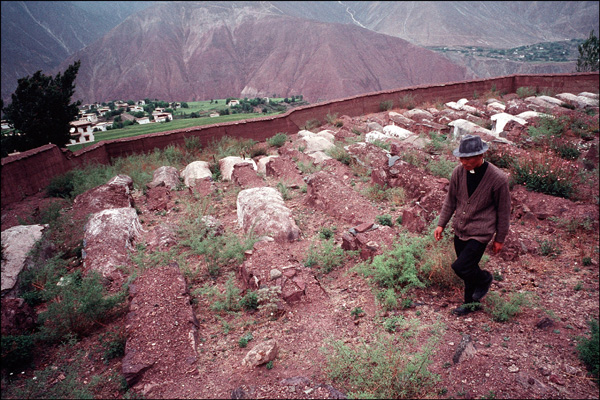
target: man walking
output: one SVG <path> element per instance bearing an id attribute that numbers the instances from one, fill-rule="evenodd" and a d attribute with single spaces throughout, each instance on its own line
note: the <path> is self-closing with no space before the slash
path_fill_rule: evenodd
<path id="1" fill-rule="evenodd" d="M 495 255 L 501 250 L 509 229 L 511 206 L 510 194 L 507 175 L 496 166 L 484 160 L 483 156 L 489 147 L 478 135 L 465 135 L 461 140 L 458 148 L 452 152 L 462 163 L 453 170 L 448 193 L 442 207 L 438 225 L 434 232 L 435 240 L 441 240 L 443 231 L 453 214 L 454 243 L 457 259 L 452 265 L 453 270 L 464 282 L 464 304 L 452 311 L 456 315 L 462 316 L 479 309 L 479 305 L 467 305 L 479 302 L 487 293 L 493 280 L 492 274 L 488 271 L 480 269 L 479 263 L 490 240 L 494 239 L 492 248 Z"/>

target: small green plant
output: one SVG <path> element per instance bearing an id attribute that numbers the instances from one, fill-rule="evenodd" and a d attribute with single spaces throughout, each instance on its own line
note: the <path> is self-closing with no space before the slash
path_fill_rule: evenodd
<path id="1" fill-rule="evenodd" d="M 365 314 L 364 310 L 360 307 L 356 307 L 352 309 L 350 315 L 356 319 L 365 315 Z"/>
<path id="2" fill-rule="evenodd" d="M 380 148 L 385 150 L 390 151 L 391 145 L 388 143 L 384 141 L 377 139 L 370 142 L 370 143 Z"/>
<path id="3" fill-rule="evenodd" d="M 383 326 L 386 331 L 392 333 L 396 331 L 398 327 L 404 323 L 404 318 L 401 316 L 391 316 L 393 317 L 386 318 L 383 322 Z"/>
<path id="4" fill-rule="evenodd" d="M 257 295 L 258 304 L 258 309 L 264 312 L 271 317 L 275 319 L 278 309 L 278 304 L 281 293 L 281 286 L 272 286 L 259 289 Z"/>
<path id="5" fill-rule="evenodd" d="M 430 161 L 427 165 L 427 170 L 429 170 L 433 175 L 438 177 L 450 179 L 453 171 L 456 166 L 456 161 L 451 161 L 444 159 L 440 159 L 438 160 L 434 160 Z"/>
<path id="6" fill-rule="evenodd" d="M 412 340 L 401 337 L 399 342 L 393 341 L 387 336 L 381 335 L 375 340 L 368 344 L 363 342 L 355 346 L 351 346 L 339 341 L 330 342 L 328 346 L 323 349 L 327 358 L 324 370 L 333 381 L 340 385 L 351 398 L 408 398 L 423 397 L 439 378 L 428 371 L 427 367 L 431 362 L 430 358 L 439 339 L 439 334 L 433 334 L 428 341 L 421 346 L 416 346 Z"/>
<path id="7" fill-rule="evenodd" d="M 574 288 L 575 291 L 579 291 L 583 289 L 583 281 L 582 283 L 581 281 L 577 283 Z"/>
<path id="8" fill-rule="evenodd" d="M 517 160 L 512 164 L 513 169 L 512 182 L 515 184 L 523 184 L 527 189 L 538 192 L 560 197 L 571 198 L 575 192 L 573 180 L 574 168 L 568 161 L 554 159 L 540 155 L 529 155 L 529 157 Z"/>
<path id="9" fill-rule="evenodd" d="M 532 96 L 534 96 L 536 92 L 535 88 L 529 87 L 519 87 L 518 89 L 517 87 L 516 93 L 520 98 L 524 98 Z"/>
<path id="10" fill-rule="evenodd" d="M 448 141 L 446 135 L 439 134 L 434 131 L 429 131 L 429 137 L 430 141 L 426 144 L 425 149 L 428 152 L 432 154 L 439 154 L 448 152 L 450 145 L 450 141 Z"/>
<path id="11" fill-rule="evenodd" d="M 351 164 L 353 159 L 351 155 L 348 153 L 346 149 L 340 146 L 334 146 L 330 148 L 326 151 L 328 155 L 346 165 L 350 165 Z"/>
<path id="12" fill-rule="evenodd" d="M 281 195 L 283 200 L 289 200 L 291 197 L 291 195 L 287 186 L 281 182 L 278 182 L 277 184 L 277 188 Z"/>
<path id="13" fill-rule="evenodd" d="M 385 100 L 380 102 L 379 109 L 381 111 L 388 111 L 392 109 L 393 107 L 393 100 Z"/>
<path id="14" fill-rule="evenodd" d="M 576 160 L 581 156 L 581 152 L 575 145 L 568 143 L 552 142 L 551 147 L 554 152 L 560 157 L 566 160 Z"/>
<path id="15" fill-rule="evenodd" d="M 562 253 L 562 251 L 558 242 L 556 239 L 542 239 L 544 240 L 537 239 L 539 246 L 539 251 L 540 255 L 545 256 L 551 258 L 555 258 Z"/>
<path id="16" fill-rule="evenodd" d="M 36 335 L 2 335 L 1 340 L 1 353 L 2 367 L 10 371 L 25 367 L 32 361 L 33 357 L 34 347 L 36 339 Z"/>
<path id="17" fill-rule="evenodd" d="M 414 95 L 410 94 L 408 94 L 400 96 L 399 101 L 399 107 L 401 108 L 410 110 L 416 107 L 416 101 Z"/>
<path id="18" fill-rule="evenodd" d="M 376 291 L 376 298 L 378 302 L 381 306 L 383 310 L 388 311 L 395 309 L 398 305 L 397 297 L 394 288 L 386 288 L 388 289 L 380 290 Z"/>
<path id="19" fill-rule="evenodd" d="M 340 247 L 335 245 L 333 238 L 331 238 L 319 244 L 312 243 L 308 249 L 308 253 L 304 261 L 304 266 L 311 267 L 317 265 L 320 267 L 319 272 L 326 274 L 330 272 L 335 268 L 341 266 L 345 260 L 347 256 L 353 256 L 355 252 L 346 252 Z"/>
<path id="20" fill-rule="evenodd" d="M 564 117 L 557 118 L 553 116 L 542 116 L 536 125 L 529 126 L 528 131 L 529 135 L 535 141 L 533 142 L 541 143 L 561 137 L 566 129 L 567 122 Z"/>
<path id="21" fill-rule="evenodd" d="M 412 307 L 413 303 L 412 299 L 408 298 L 404 298 L 403 300 L 402 298 L 401 307 L 404 308 L 408 308 Z"/>
<path id="22" fill-rule="evenodd" d="M 49 184 L 46 188 L 46 192 L 47 196 L 52 197 L 60 197 L 68 199 L 72 197 L 72 193 L 74 188 L 74 182 L 73 182 L 75 175 L 75 171 L 69 171 L 64 174 L 55 176 L 51 180 Z"/>
<path id="23" fill-rule="evenodd" d="M 592 261 L 591 257 L 583 257 L 582 261 L 582 265 L 587 266 L 588 266 L 592 265 Z"/>
<path id="24" fill-rule="evenodd" d="M 600 340 L 599 325 L 597 320 L 590 320 L 588 323 L 590 330 L 589 337 L 578 337 L 577 351 L 578 351 L 580 360 L 583 361 L 594 379 L 598 384 L 600 377 L 600 354 L 599 347 Z"/>
<path id="25" fill-rule="evenodd" d="M 323 227 L 319 229 L 319 238 L 323 240 L 327 240 L 333 238 L 334 236 L 335 228 Z"/>
<path id="26" fill-rule="evenodd" d="M 381 254 L 374 257 L 370 263 L 364 262 L 355 267 L 357 271 L 370 279 L 381 288 L 393 288 L 397 290 L 402 294 L 412 288 L 426 286 L 418 277 L 418 265 L 423 259 L 425 255 L 424 239 L 414 238 L 402 233 L 398 238 L 397 242 L 393 248 Z"/>
<path id="27" fill-rule="evenodd" d="M 111 330 L 106 333 L 99 336 L 99 340 L 101 345 L 104 350 L 103 353 L 103 357 L 106 365 L 112 359 L 122 357 L 125 352 L 125 347 L 127 336 L 123 330 Z"/>
<path id="28" fill-rule="evenodd" d="M 62 339 L 70 335 L 83 335 L 90 331 L 96 323 L 104 320 L 113 315 L 112 311 L 125 301 L 125 291 L 107 297 L 100 274 L 93 272 L 82 278 L 80 270 L 66 276 L 62 283 L 55 288 L 47 288 L 55 300 L 49 303 L 46 310 L 39 315 L 38 319 L 42 327 L 40 331 L 44 339 L 51 342 Z"/>
<path id="29" fill-rule="evenodd" d="M 238 340 L 238 344 L 240 348 L 245 348 L 252 339 L 253 341 L 253 336 L 251 332 L 249 332 L 244 335 Z"/>
<path id="30" fill-rule="evenodd" d="M 494 280 L 499 282 L 504 280 L 504 278 L 501 272 L 499 271 L 494 271 L 493 274 L 493 278 Z"/>
<path id="31" fill-rule="evenodd" d="M 383 214 L 385 215 L 379 215 L 375 217 L 376 221 L 379 225 L 392 227 L 393 225 L 392 219 L 391 215 L 387 214 Z"/>
<path id="32" fill-rule="evenodd" d="M 288 141 L 288 137 L 287 134 L 281 132 L 276 134 L 272 137 L 267 139 L 266 142 L 271 146 L 277 147 L 281 147 Z"/>
<path id="33" fill-rule="evenodd" d="M 504 300 L 497 292 L 490 292 L 487 296 L 484 304 L 484 308 L 492 317 L 496 322 L 505 322 L 510 320 L 520 313 L 523 307 L 529 304 L 528 296 L 523 293 L 516 293 L 509 297 L 509 300 Z"/>
<path id="34" fill-rule="evenodd" d="M 322 124 L 322 122 L 320 120 L 316 119 L 311 119 L 307 120 L 304 126 L 304 129 L 310 131 L 321 126 Z"/>
<path id="35" fill-rule="evenodd" d="M 255 291 L 249 291 L 244 295 L 240 301 L 240 305 L 243 309 L 248 310 L 254 310 L 258 309 L 258 299 L 257 292 Z"/>
<path id="36" fill-rule="evenodd" d="M 200 152 L 202 149 L 202 145 L 199 137 L 195 136 L 190 136 L 192 137 L 185 137 L 184 140 L 184 146 L 188 153 Z"/>
<path id="37" fill-rule="evenodd" d="M 272 369 L 274 365 L 272 360 L 268 362 L 267 362 L 265 366 L 267 370 L 271 370 Z"/>

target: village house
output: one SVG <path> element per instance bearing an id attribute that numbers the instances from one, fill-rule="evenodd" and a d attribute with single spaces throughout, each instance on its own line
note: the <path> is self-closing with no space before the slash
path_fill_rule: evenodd
<path id="1" fill-rule="evenodd" d="M 172 121 L 173 119 L 173 117 L 171 113 L 153 113 L 154 121 L 157 122 L 161 122 Z"/>
<path id="2" fill-rule="evenodd" d="M 111 126 L 112 124 L 108 122 L 100 122 L 92 126 L 93 132 L 102 131 L 107 131 L 108 126 Z"/>
<path id="3" fill-rule="evenodd" d="M 11 129 L 11 127 L 9 123 L 5 120 L 2 120 L 1 123 L 1 129 L 3 130 L 7 129 Z"/>
<path id="4" fill-rule="evenodd" d="M 102 108 L 98 108 L 98 111 L 101 116 L 104 116 L 108 111 L 109 113 L 110 109 L 109 107 L 100 107 Z"/>
<path id="5" fill-rule="evenodd" d="M 221 116 L 220 115 L 219 113 L 218 113 L 212 113 L 208 115 L 212 118 Z"/>
<path id="6" fill-rule="evenodd" d="M 84 119 L 94 124 L 98 122 L 98 118 L 96 114 L 94 113 L 87 113 L 83 114 L 83 119 Z"/>
<path id="7" fill-rule="evenodd" d="M 144 111 L 143 107 L 136 105 L 135 105 L 128 107 L 130 108 L 129 111 L 132 112 L 137 112 L 141 111 L 142 112 Z"/>
<path id="8" fill-rule="evenodd" d="M 149 117 L 145 116 L 146 117 L 136 118 L 135 121 L 139 124 L 146 124 L 150 123 L 150 121 Z"/>
<path id="9" fill-rule="evenodd" d="M 229 100 L 231 101 L 227 104 L 231 107 L 237 105 L 241 104 L 240 103 L 239 100 L 233 99 L 235 100 Z"/>
<path id="10" fill-rule="evenodd" d="M 145 100 L 138 100 L 137 103 L 138 106 L 142 106 L 146 104 Z"/>
<path id="11" fill-rule="evenodd" d="M 67 146 L 75 144 L 91 142 L 95 141 L 92 127 L 92 123 L 86 120 L 82 121 L 73 121 L 69 123 L 71 126 L 70 133 L 71 135 L 70 142 Z"/>

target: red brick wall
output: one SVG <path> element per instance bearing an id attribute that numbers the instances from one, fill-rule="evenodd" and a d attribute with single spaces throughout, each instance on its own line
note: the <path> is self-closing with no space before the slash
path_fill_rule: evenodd
<path id="1" fill-rule="evenodd" d="M 503 77 L 426 86 L 418 86 L 393 90 L 383 91 L 299 107 L 280 115 L 200 127 L 177 130 L 103 142 L 81 150 L 74 154 L 69 151 L 61 151 L 56 145 L 48 145 L 13 156 L 3 158 L 1 164 L 1 194 L 2 206 L 15 202 L 44 189 L 53 177 L 91 162 L 108 164 L 111 158 L 121 157 L 137 153 L 153 151 L 154 148 L 164 148 L 170 145 L 182 146 L 186 137 L 197 136 L 204 147 L 214 140 L 226 136 L 263 141 L 279 132 L 293 134 L 306 125 L 307 121 L 315 119 L 324 122 L 327 114 L 355 116 L 379 112 L 381 102 L 392 100 L 395 107 L 403 96 L 410 95 L 418 102 L 440 102 L 455 101 L 461 98 L 473 98 L 475 93 L 481 94 L 493 88 L 500 92 L 513 93 L 520 87 L 534 87 L 539 91 L 546 88 L 558 93 L 563 92 L 578 93 L 583 91 L 598 92 L 599 86 L 599 74 L 589 73 L 531 75 L 514 75 Z"/>

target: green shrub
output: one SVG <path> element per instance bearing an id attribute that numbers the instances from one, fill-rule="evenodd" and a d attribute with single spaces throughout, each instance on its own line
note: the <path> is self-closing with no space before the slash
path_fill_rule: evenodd
<path id="1" fill-rule="evenodd" d="M 401 108 L 410 110 L 416 107 L 416 101 L 414 95 L 410 94 L 407 94 L 399 97 L 399 107 Z"/>
<path id="2" fill-rule="evenodd" d="M 514 157 L 511 156 L 503 147 L 497 146 L 492 145 L 488 151 L 485 156 L 486 160 L 498 167 L 507 169 L 511 167 L 514 162 Z"/>
<path id="3" fill-rule="evenodd" d="M 114 295 L 107 296 L 99 274 L 93 272 L 82 278 L 80 270 L 66 276 L 57 287 L 51 290 L 56 300 L 49 303 L 46 310 L 39 314 L 38 321 L 43 325 L 41 331 L 44 340 L 51 341 L 63 339 L 71 335 L 79 336 L 88 332 L 96 323 L 104 320 L 111 316 L 112 311 L 125 300 L 126 295 L 124 291 Z"/>
<path id="4" fill-rule="evenodd" d="M 3 370 L 5 368 L 10 371 L 25 367 L 32 361 L 35 342 L 35 335 L 3 335 L 1 338 L 1 365 Z"/>
<path id="5" fill-rule="evenodd" d="M 352 161 L 353 160 L 351 155 L 344 148 L 340 146 L 334 146 L 330 148 L 326 151 L 328 155 L 346 165 L 350 165 Z"/>
<path id="6" fill-rule="evenodd" d="M 21 274 L 21 278 L 19 282 L 20 289 L 22 293 L 22 298 L 29 304 L 33 306 L 52 299 L 56 295 L 57 285 L 62 276 L 67 275 L 67 262 L 62 259 L 62 254 L 59 254 L 38 265 L 35 265 L 25 269 Z M 33 258 L 37 260 L 36 256 Z"/>
<path id="7" fill-rule="evenodd" d="M 304 126 L 303 129 L 311 131 L 316 128 L 320 127 L 322 124 L 320 120 L 316 119 L 310 119 L 306 121 Z"/>
<path id="8" fill-rule="evenodd" d="M 380 225 L 392 227 L 393 225 L 392 219 L 391 215 L 387 214 L 383 215 L 380 215 L 376 216 L 376 222 Z"/>
<path id="9" fill-rule="evenodd" d="M 398 302 L 395 290 L 392 288 L 385 289 L 376 291 L 376 298 L 383 310 L 389 311 L 394 309 L 398 306 Z"/>
<path id="10" fill-rule="evenodd" d="M 456 166 L 457 165 L 455 161 L 451 161 L 444 159 L 438 160 L 433 160 L 428 163 L 427 168 L 434 176 L 450 179 L 453 171 Z"/>
<path id="11" fill-rule="evenodd" d="M 385 150 L 390 151 L 391 145 L 388 143 L 384 141 L 377 139 L 373 141 L 370 143 L 380 148 Z"/>
<path id="12" fill-rule="evenodd" d="M 556 239 L 546 239 L 542 240 L 538 239 L 537 240 L 540 246 L 539 251 L 540 255 L 549 257 L 550 258 L 556 258 L 556 256 L 560 255 L 562 251 L 558 242 Z"/>
<path id="13" fill-rule="evenodd" d="M 448 153 L 450 149 L 451 143 L 447 140 L 447 136 L 442 134 L 438 134 L 438 133 L 434 131 L 430 131 L 428 135 L 430 140 L 425 147 L 425 151 L 433 154 Z"/>
<path id="14" fill-rule="evenodd" d="M 567 122 L 565 117 L 544 116 L 540 118 L 536 125 L 529 126 L 528 133 L 535 142 L 546 142 L 554 138 L 561 137 L 566 129 Z"/>
<path id="15" fill-rule="evenodd" d="M 432 362 L 430 358 L 433 353 L 435 346 L 439 341 L 439 337 L 435 335 L 427 342 L 421 346 L 417 346 L 412 340 L 401 338 L 399 342 L 393 341 L 386 336 L 381 335 L 369 344 L 362 342 L 354 347 L 346 344 L 341 341 L 333 341 L 323 350 L 327 358 L 326 364 L 324 369 L 328 376 L 347 393 L 350 398 L 392 398 L 399 399 L 428 397 L 427 392 L 440 377 L 429 372 L 427 366 Z"/>
<path id="16" fill-rule="evenodd" d="M 519 87 L 518 89 L 517 87 L 516 93 L 520 98 L 524 98 L 528 97 L 533 96 L 537 93 L 536 92 L 535 88 L 529 87 Z"/>
<path id="17" fill-rule="evenodd" d="M 253 340 L 253 334 L 250 332 L 249 332 L 244 335 L 238 340 L 238 344 L 240 348 L 245 348 L 250 341 Z"/>
<path id="18" fill-rule="evenodd" d="M 574 160 L 578 159 L 581 154 L 580 150 L 574 145 L 567 143 L 557 143 L 553 142 L 551 145 L 552 150 L 554 150 L 557 155 L 566 160 Z"/>
<path id="19" fill-rule="evenodd" d="M 600 376 L 600 367 L 599 346 L 600 340 L 599 325 L 597 320 L 592 320 L 587 322 L 590 328 L 590 337 L 578 337 L 577 339 L 578 343 L 577 348 L 580 360 L 583 361 L 594 379 L 598 383 Z"/>
<path id="20" fill-rule="evenodd" d="M 398 327 L 404 325 L 405 321 L 404 317 L 400 315 L 396 316 L 393 316 L 385 319 L 383 323 L 383 326 L 386 331 L 391 333 L 396 331 Z"/>
<path id="21" fill-rule="evenodd" d="M 323 240 L 327 240 L 333 238 L 334 236 L 335 227 L 334 229 L 327 227 L 321 227 L 319 231 L 319 238 Z"/>
<path id="22" fill-rule="evenodd" d="M 417 266 L 425 257 L 424 239 L 419 237 L 411 238 L 405 234 L 399 236 L 398 241 L 392 249 L 374 257 L 371 263 L 363 262 L 356 267 L 359 272 L 368 277 L 381 288 L 393 288 L 399 290 L 402 294 L 412 288 L 419 287 L 425 287 L 424 283 L 419 280 Z"/>
<path id="23" fill-rule="evenodd" d="M 222 267 L 232 264 L 241 263 L 244 259 L 244 252 L 252 248 L 257 239 L 251 233 L 241 240 L 234 233 L 226 233 L 222 235 L 217 235 L 213 232 L 204 224 L 200 216 L 189 221 L 185 222 L 179 232 L 181 237 L 180 246 L 187 247 L 195 254 L 204 256 L 204 261 L 206 262 L 209 275 L 215 277 L 219 275 Z"/>
<path id="24" fill-rule="evenodd" d="M 287 134 L 280 132 L 279 132 L 272 137 L 267 139 L 266 142 L 271 146 L 277 147 L 281 147 L 287 142 L 288 138 Z"/>
<path id="25" fill-rule="evenodd" d="M 320 267 L 319 271 L 326 274 L 330 272 L 335 268 L 341 266 L 347 257 L 354 254 L 353 252 L 346 252 L 340 247 L 335 245 L 333 238 L 331 238 L 318 245 L 314 243 L 310 245 L 307 256 L 303 262 L 305 266 L 310 267 L 317 265 Z"/>
<path id="26" fill-rule="evenodd" d="M 281 182 L 278 182 L 277 184 L 277 188 L 281 195 L 283 200 L 289 200 L 291 197 L 289 190 L 287 186 Z"/>
<path id="27" fill-rule="evenodd" d="M 505 322 L 510 320 L 520 313 L 522 311 L 522 307 L 529 305 L 529 301 L 526 294 L 522 293 L 516 293 L 509 297 L 509 300 L 504 300 L 497 292 L 489 292 L 484 303 L 484 310 L 489 313 L 496 322 Z"/>
<path id="28" fill-rule="evenodd" d="M 592 265 L 592 261 L 591 257 L 584 257 L 582 260 L 582 264 L 585 266 L 587 266 Z"/>
<path id="29" fill-rule="evenodd" d="M 184 140 L 184 146 L 186 150 L 190 153 L 200 152 L 202 149 L 202 145 L 200 140 L 199 137 L 195 136 L 190 136 L 192 137 L 185 137 Z"/>
<path id="30" fill-rule="evenodd" d="M 281 293 L 281 286 L 271 286 L 269 287 L 264 287 L 259 289 L 257 295 L 258 304 L 258 309 L 262 311 L 268 315 L 272 318 L 275 318 L 277 313 L 279 309 L 278 303 L 280 299 Z"/>
<path id="31" fill-rule="evenodd" d="M 351 310 L 350 315 L 355 319 L 356 319 L 365 315 L 365 314 L 364 310 L 360 307 L 356 307 Z"/>
<path id="32" fill-rule="evenodd" d="M 516 160 L 513 165 L 512 183 L 517 184 L 521 184 L 530 190 L 559 197 L 570 198 L 574 195 L 573 168 L 567 161 L 553 159 L 542 155 L 530 155 L 526 158 Z"/>
<path id="33" fill-rule="evenodd" d="M 393 100 L 385 100 L 380 102 L 379 109 L 381 111 L 388 111 L 392 109 L 393 107 Z"/>
<path id="34" fill-rule="evenodd" d="M 125 346 L 127 338 L 126 333 L 122 330 L 111 330 L 106 333 L 99 336 L 99 340 L 102 347 L 104 349 L 103 356 L 105 364 L 108 364 L 108 361 L 112 359 L 122 357 L 125 352 Z"/>
<path id="35" fill-rule="evenodd" d="M 258 299 L 257 292 L 255 291 L 249 291 L 244 295 L 240 301 L 240 305 L 243 309 L 248 310 L 254 310 L 258 309 Z"/>
<path id="36" fill-rule="evenodd" d="M 58 175 L 52 178 L 50 182 L 46 188 L 46 195 L 50 197 L 60 197 L 70 199 L 74 188 L 74 181 L 75 171 L 69 171 L 61 175 Z"/>

